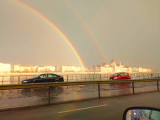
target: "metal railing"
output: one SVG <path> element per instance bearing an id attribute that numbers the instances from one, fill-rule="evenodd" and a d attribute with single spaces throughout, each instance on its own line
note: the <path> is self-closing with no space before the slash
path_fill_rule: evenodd
<path id="1" fill-rule="evenodd" d="M 97 81 L 97 80 L 101 81 L 105 80 L 109 80 L 109 77 L 113 74 L 69 74 L 67 75 L 61 75 L 64 77 L 64 81 L 66 82 L 79 81 Z M 14 76 L 0 76 L 0 85 L 9 84 L 21 84 L 22 79 L 23 80 L 32 78 L 36 76 L 37 75 L 21 75 L 17 76 L 18 75 Z M 160 74 L 158 73 L 151 74 L 149 73 L 141 74 L 143 73 L 135 73 L 137 74 L 133 73 L 135 74 L 130 74 L 131 78 L 134 79 L 141 79 L 156 78 L 160 78 Z"/>
<path id="2" fill-rule="evenodd" d="M 71 82 L 58 82 L 46 83 L 42 83 L 26 84 L 19 84 L 21 85 L 17 84 L 5 85 L 0 85 L 0 90 L 13 89 L 17 89 L 32 88 L 46 87 L 61 86 L 65 86 L 76 85 L 80 85 L 95 84 L 109 84 L 114 83 L 112 84 L 119 83 L 132 83 L 134 84 L 136 82 L 154 82 L 156 81 L 158 86 L 160 79 L 135 79 L 133 80 L 116 80 L 100 81 L 87 81 Z"/>
<path id="3" fill-rule="evenodd" d="M 140 93 L 145 93 L 144 91 L 145 87 L 147 92 L 159 91 L 159 83 L 160 79 L 147 79 L 145 80 L 131 80 L 115 81 L 111 80 L 105 81 L 97 81 L 69 82 L 56 83 L 36 84 L 30 84 L 4 85 L 0 85 L 0 101 L 1 105 L 6 104 L 10 104 L 14 107 L 2 107 L 2 109 L 0 105 L 0 110 L 8 109 L 13 108 L 17 108 L 17 106 L 16 107 L 12 105 L 13 99 L 10 98 L 14 97 L 13 98 L 18 94 L 20 93 L 21 94 L 17 97 L 18 99 L 23 98 L 21 102 L 22 105 L 25 100 L 26 102 L 27 97 L 30 98 L 30 102 L 33 99 L 31 98 L 36 99 L 34 105 L 41 105 L 43 104 L 38 104 L 39 101 L 45 101 L 45 104 L 42 105 L 45 105 L 54 104 L 66 102 L 76 101 L 90 99 L 94 99 L 98 98 L 98 99 L 106 97 L 115 96 L 128 95 Z M 38 97 L 32 97 L 31 95 L 27 95 L 31 93 L 29 92 L 33 92 L 36 96 L 40 96 L 37 101 L 37 98 Z M 43 95 L 46 95 L 44 100 L 44 96 L 41 98 L 41 95 L 36 95 L 43 91 Z M 63 101 L 59 100 L 59 98 L 55 99 L 59 94 L 60 97 L 62 97 Z M 71 97 L 72 95 L 72 99 L 66 99 L 66 97 L 70 94 Z M 95 93 L 93 97 L 88 98 L 88 96 L 92 94 L 93 93 Z M 22 106 L 18 106 L 19 107 L 34 106 L 29 104 L 30 105 Z M 113 94 L 113 95 L 106 96 L 106 93 Z M 79 96 L 82 96 L 82 94 L 87 94 L 80 98 Z M 79 95 L 75 100 L 75 96 L 77 96 L 77 93 Z M 56 99 L 56 102 L 52 100 L 53 97 L 55 101 Z M 140 89 L 143 92 L 139 92 Z M 56 92 L 58 95 L 55 95 Z M 63 89 L 60 87 L 64 87 Z M 69 90 L 69 92 L 65 91 Z"/>
<path id="4" fill-rule="evenodd" d="M 90 81 L 95 80 L 93 81 L 100 80 L 109 80 L 109 77 L 112 75 L 108 74 L 74 74 L 70 75 L 61 75 L 64 77 L 64 81 L 66 82 L 79 81 Z M 0 76 L 0 85 L 11 84 L 21 84 L 21 81 L 27 79 L 29 79 L 35 77 L 35 75 L 24 75 L 20 76 Z"/>

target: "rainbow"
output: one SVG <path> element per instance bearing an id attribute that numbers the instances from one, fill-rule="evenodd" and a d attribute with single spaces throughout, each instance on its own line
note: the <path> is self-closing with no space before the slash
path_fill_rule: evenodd
<path id="1" fill-rule="evenodd" d="M 15 0 L 16 2 L 23 6 L 27 8 L 40 17 L 46 22 L 60 34 L 60 35 L 66 42 L 70 47 L 77 58 L 80 64 L 83 68 L 84 73 L 86 71 L 85 68 L 86 68 L 80 56 L 75 48 L 67 37 L 54 23 L 42 14 L 38 11 L 25 3 L 20 0 Z"/>
<path id="2" fill-rule="evenodd" d="M 104 63 L 105 61 L 106 63 L 106 59 L 104 53 L 101 48 L 99 43 L 98 42 L 98 41 L 95 36 L 91 31 L 86 23 L 76 10 L 73 6 L 74 5 L 69 5 L 72 4 L 68 2 L 70 1 L 64 1 L 64 2 L 67 8 L 68 7 L 70 10 L 74 15 L 80 22 L 83 27 L 86 31 L 95 45 Z"/>

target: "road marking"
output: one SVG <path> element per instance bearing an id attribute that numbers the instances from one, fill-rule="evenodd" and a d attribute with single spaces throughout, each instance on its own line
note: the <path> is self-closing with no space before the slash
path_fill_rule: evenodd
<path id="1" fill-rule="evenodd" d="M 69 112 L 73 112 L 77 111 L 90 109 L 99 107 L 103 107 L 107 106 L 105 103 L 104 105 L 94 106 L 88 107 L 77 109 L 70 110 L 58 112 L 59 114 Z"/>

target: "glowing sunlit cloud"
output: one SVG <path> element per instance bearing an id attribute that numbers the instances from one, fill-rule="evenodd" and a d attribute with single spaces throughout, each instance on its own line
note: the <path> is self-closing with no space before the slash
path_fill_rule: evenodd
<path id="1" fill-rule="evenodd" d="M 69 1 L 64 1 L 65 4 L 70 10 L 79 21 L 88 34 L 95 45 L 100 55 L 104 62 L 106 62 L 106 59 L 104 54 L 101 48 L 99 43 L 98 42 L 98 41 L 95 36 L 91 31 L 86 23 L 80 15 L 73 6 L 74 5 L 70 5 L 71 3 L 69 5 Z"/>
<path id="2" fill-rule="evenodd" d="M 85 71 L 85 66 L 80 56 L 75 48 L 67 37 L 54 23 L 42 14 L 38 11 L 25 3 L 20 0 L 15 0 L 16 2 L 23 6 L 27 8 L 40 17 L 54 29 L 55 29 L 66 42 L 70 47 L 77 58 L 79 62 L 83 68 L 84 73 Z"/>

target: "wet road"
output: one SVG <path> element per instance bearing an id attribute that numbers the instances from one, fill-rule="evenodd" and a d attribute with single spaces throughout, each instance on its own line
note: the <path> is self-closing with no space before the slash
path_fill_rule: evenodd
<path id="1" fill-rule="evenodd" d="M 25 89 L 5 90 L 1 90 L 0 93 L 0 109 L 12 108 L 19 107 L 29 106 L 36 105 L 46 104 L 49 102 L 48 95 L 48 90 L 50 90 L 46 87 L 47 88 L 37 88 Z M 72 101 L 77 101 L 81 100 L 88 99 L 98 98 L 98 86 L 96 85 L 75 85 L 73 86 L 68 86 L 56 87 L 52 87 L 51 89 L 50 96 L 51 94 L 50 102 L 53 103 L 60 103 Z M 104 84 L 100 85 L 100 97 L 111 97 L 116 96 L 129 95 L 133 94 L 132 87 L 133 86 L 129 83 L 121 83 L 119 84 Z M 157 86 L 156 82 L 144 82 L 140 83 L 135 83 L 135 93 L 141 93 L 148 92 L 157 91 Z"/>
<path id="2" fill-rule="evenodd" d="M 160 108 L 160 101 L 159 103 L 160 96 L 160 92 L 156 92 L 152 93 L 140 94 L 137 95 L 125 96 L 110 98 L 93 100 L 78 102 L 74 102 L 72 103 L 55 105 L 39 107 L 35 108 L 15 110 L 13 111 L 0 112 L 0 120 L 122 120 L 122 116 L 125 109 L 131 106 L 146 106 Z"/>

